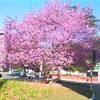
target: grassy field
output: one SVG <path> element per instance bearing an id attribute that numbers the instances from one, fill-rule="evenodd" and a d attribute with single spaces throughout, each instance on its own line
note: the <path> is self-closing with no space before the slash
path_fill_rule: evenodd
<path id="1" fill-rule="evenodd" d="M 45 84 L 39 83 L 29 82 L 21 81 L 13 80 L 9 80 L 5 82 L 4 81 L 0 81 L 0 100 L 89 100 L 89 98 L 87 96 L 80 92 L 80 93 L 74 90 L 73 89 L 73 88 L 66 87 L 60 84 L 55 84 L 57 83 L 51 84 Z M 83 92 L 88 94 L 86 95 L 91 95 L 88 91 L 87 89 L 84 90 L 86 92 Z M 83 91 L 84 88 L 83 86 L 83 89 L 79 89 L 78 87 L 78 90 Z"/>

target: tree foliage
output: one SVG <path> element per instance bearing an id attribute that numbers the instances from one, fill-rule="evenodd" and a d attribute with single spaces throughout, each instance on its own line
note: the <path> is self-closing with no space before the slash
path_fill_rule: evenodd
<path id="1" fill-rule="evenodd" d="M 27 13 L 20 24 L 16 19 L 9 18 L 8 17 L 5 23 L 5 29 L 4 27 L 6 42 L 6 48 L 8 55 L 8 61 L 10 65 L 12 64 L 16 65 L 17 64 L 23 65 L 27 64 L 29 67 L 33 67 L 33 63 L 35 65 L 40 65 L 52 67 L 56 67 L 79 63 L 83 64 L 84 58 L 86 58 L 85 54 L 84 56 L 83 48 L 88 48 L 92 46 L 91 42 L 88 40 L 92 37 L 93 37 L 96 30 L 94 26 L 95 25 L 90 25 L 89 17 L 86 15 L 92 16 L 92 11 L 88 6 L 81 9 L 79 4 L 74 7 L 70 7 L 69 3 L 62 4 L 60 1 L 50 1 L 50 2 L 43 6 L 41 10 L 40 10 L 35 14 L 31 13 Z"/>

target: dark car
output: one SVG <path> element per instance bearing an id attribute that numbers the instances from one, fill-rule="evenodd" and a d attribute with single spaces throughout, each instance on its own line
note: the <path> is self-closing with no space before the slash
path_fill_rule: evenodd
<path id="1" fill-rule="evenodd" d="M 0 74 L 0 78 L 2 78 L 2 74 Z"/>

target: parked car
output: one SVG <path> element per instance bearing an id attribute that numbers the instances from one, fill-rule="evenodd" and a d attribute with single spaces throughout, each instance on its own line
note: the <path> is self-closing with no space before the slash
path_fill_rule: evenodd
<path id="1" fill-rule="evenodd" d="M 13 70 L 12 73 L 12 75 L 20 75 L 21 72 L 16 70 Z"/>
<path id="2" fill-rule="evenodd" d="M 40 73 L 42 72 L 38 72 L 37 74 L 36 72 L 36 78 L 40 79 L 44 79 L 44 76 Z"/>
<path id="3" fill-rule="evenodd" d="M 38 72 L 32 72 L 28 74 L 27 75 L 28 79 L 44 79 L 44 76 L 40 74 L 42 73 L 40 72 L 36 73 Z"/>
<path id="4" fill-rule="evenodd" d="M 20 74 L 21 77 L 25 77 L 30 73 L 28 71 L 24 72 L 26 71 L 21 71 Z"/>
<path id="5" fill-rule="evenodd" d="M 35 79 L 35 76 L 33 72 L 32 72 L 28 74 L 27 75 L 28 79 Z"/>
<path id="6" fill-rule="evenodd" d="M 20 76 L 24 76 L 24 72 L 22 70 L 20 73 Z"/>
<path id="7" fill-rule="evenodd" d="M 0 74 L 0 78 L 2 78 L 2 74 Z"/>

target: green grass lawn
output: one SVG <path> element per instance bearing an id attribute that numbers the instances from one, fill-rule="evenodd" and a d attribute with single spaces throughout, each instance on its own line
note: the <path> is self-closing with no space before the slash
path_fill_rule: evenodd
<path id="1" fill-rule="evenodd" d="M 53 83 L 55 84 L 45 84 L 39 83 L 29 82 L 14 80 L 9 80 L 5 82 L 0 85 L 0 100 L 89 100 L 89 98 L 88 98 L 82 94 L 77 92 L 72 89 L 68 87 L 62 86 L 64 85 L 57 84 Z"/>

